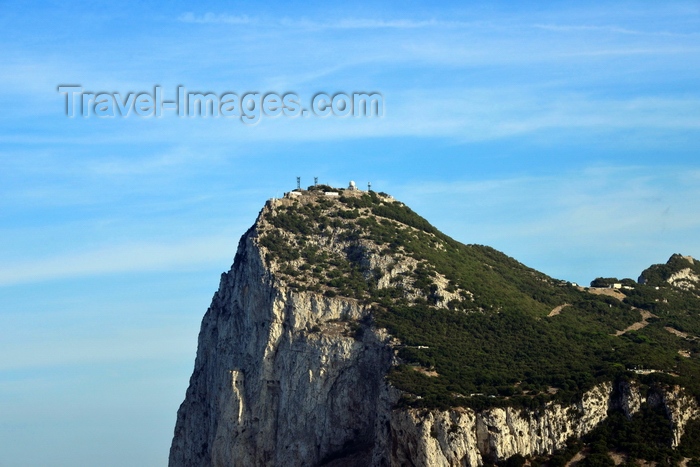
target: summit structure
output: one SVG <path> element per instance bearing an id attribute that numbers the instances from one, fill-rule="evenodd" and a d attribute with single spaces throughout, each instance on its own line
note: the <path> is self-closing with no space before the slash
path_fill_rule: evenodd
<path id="1" fill-rule="evenodd" d="M 551 278 L 491 248 L 462 244 L 444 235 L 402 203 L 387 194 L 358 190 L 351 183 L 347 190 L 318 184 L 266 202 L 253 226 L 241 237 L 231 270 L 222 275 L 218 289 L 202 321 L 195 364 L 185 398 L 179 410 L 170 455 L 170 466 L 480 466 L 503 462 L 516 466 L 526 462 L 564 462 L 575 455 L 593 462 L 607 451 L 593 449 L 601 435 L 630 459 L 657 457 L 668 459 L 692 458 L 699 437 L 700 331 L 697 263 L 681 255 L 645 271 L 643 284 L 625 280 L 626 288 L 604 293 Z M 618 441 L 621 431 L 647 430 L 655 429 L 642 443 L 653 451 L 635 451 L 633 441 Z"/>

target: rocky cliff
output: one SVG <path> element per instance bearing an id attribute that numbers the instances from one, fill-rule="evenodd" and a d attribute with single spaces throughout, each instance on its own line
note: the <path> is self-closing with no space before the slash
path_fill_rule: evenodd
<path id="1" fill-rule="evenodd" d="M 608 417 L 608 410 L 621 409 L 629 416 L 634 415 L 644 403 L 659 406 L 668 413 L 673 429 L 674 446 L 678 446 L 688 420 L 698 416 L 699 409 L 696 401 L 685 394 L 678 388 L 655 392 L 648 397 L 635 385 L 622 385 L 615 392 L 611 383 L 604 383 L 585 393 L 579 402 L 567 405 L 552 403 L 541 409 L 527 410 L 510 407 L 477 411 L 461 408 L 442 411 L 413 409 L 393 411 L 391 423 L 392 447 L 390 465 L 441 466 L 476 466 L 503 460 L 517 454 L 525 456 L 551 453 L 564 447 L 569 438 L 579 438 L 590 432 Z"/>
<path id="2" fill-rule="evenodd" d="M 349 294 L 346 283 L 337 282 L 344 263 L 333 262 L 334 253 L 348 259 L 379 290 L 399 284 L 403 300 L 422 301 L 419 279 L 411 279 L 407 272 L 420 271 L 422 262 L 405 247 L 391 254 L 375 242 L 347 234 L 349 222 L 361 215 L 361 209 L 342 215 L 320 235 L 304 231 L 303 223 L 290 231 L 279 227 L 278 213 L 299 209 L 305 201 L 288 195 L 287 199 L 269 201 L 250 230 L 241 238 L 232 268 L 224 275 L 202 322 L 195 365 L 186 396 L 178 412 L 169 466 L 407 466 L 478 466 L 513 456 L 550 453 L 563 447 L 569 437 L 580 437 L 593 429 L 616 407 L 631 416 L 645 403 L 664 407 L 673 428 L 675 446 L 680 442 L 686 423 L 700 413 L 696 400 L 679 387 L 650 390 L 636 383 L 617 385 L 605 381 L 594 386 L 574 403 L 551 400 L 536 408 L 455 406 L 451 408 L 420 407 L 421 395 L 409 394 L 414 404 L 405 404 L 407 392 L 386 377 L 405 360 L 399 350 L 406 345 L 373 320 L 377 302 L 360 294 Z M 484 308 L 476 295 L 437 270 L 426 291 L 433 310 L 459 309 L 457 298 L 480 314 Z M 308 193 L 306 202 L 332 210 L 339 201 L 322 193 Z M 288 255 L 278 247 L 281 242 L 293 251 Z M 416 365 L 415 370 L 433 371 Z M 437 236 L 434 248 L 441 249 Z M 314 253 L 297 253 L 303 248 Z"/>
<path id="3" fill-rule="evenodd" d="M 185 399 L 179 411 L 170 457 L 170 466 L 228 465 L 317 465 L 335 458 L 356 459 L 356 465 L 369 465 L 373 452 L 389 452 L 388 437 L 377 435 L 387 429 L 395 396 L 384 380 L 394 355 L 381 331 L 364 332 L 361 337 L 349 325 L 367 316 L 369 310 L 356 300 L 305 292 L 294 292 L 278 283 L 263 261 L 264 249 L 257 243 L 259 222 L 241 238 L 232 270 L 222 276 L 220 285 L 202 322 L 195 367 Z M 268 214 L 269 206 L 260 215 Z"/>

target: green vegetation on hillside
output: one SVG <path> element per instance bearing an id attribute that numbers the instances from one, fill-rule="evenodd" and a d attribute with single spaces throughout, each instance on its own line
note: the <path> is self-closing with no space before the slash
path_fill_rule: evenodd
<path id="1" fill-rule="evenodd" d="M 700 466 L 700 420 L 689 421 L 678 449 L 672 449 L 673 432 L 666 414 L 660 407 L 650 407 L 646 405 L 629 419 L 618 409 L 612 410 L 607 419 L 592 431 L 581 439 L 569 439 L 565 448 L 550 455 L 529 459 L 531 467 L 563 467 L 579 453 L 583 458 L 576 464 L 581 467 L 616 466 L 611 454 L 619 456 L 627 467 L 638 466 L 640 461 L 654 462 L 659 466 L 679 466 L 685 457 L 689 459 L 688 467 Z M 526 460 L 520 455 L 498 463 L 499 467 L 522 466 Z"/>
<path id="2" fill-rule="evenodd" d="M 689 268 L 696 274 L 700 275 L 700 263 L 691 262 L 685 257 L 679 254 L 673 254 L 665 264 L 656 264 L 643 271 L 640 277 L 641 281 L 650 286 L 668 286 L 667 282 L 671 275 L 685 269 Z"/>
<path id="3" fill-rule="evenodd" d="M 266 220 L 272 228 L 260 232 L 260 244 L 267 249 L 266 261 L 276 263 L 276 274 L 290 286 L 331 296 L 338 295 L 358 299 L 372 307 L 373 325 L 383 327 L 400 340 L 399 355 L 404 363 L 391 370 L 389 380 L 409 395 L 401 403 L 426 407 L 516 405 L 528 407 L 538 406 L 554 398 L 567 401 L 574 400 L 597 383 L 623 377 L 640 377 L 632 370 L 652 372 L 644 379 L 682 385 L 700 395 L 700 341 L 693 336 L 700 336 L 700 300 L 692 292 L 670 287 L 664 279 L 677 270 L 678 264 L 645 271 L 648 283 L 624 290 L 626 299 L 594 294 L 546 276 L 487 246 L 465 245 L 445 236 L 405 205 L 372 192 L 361 194 L 344 192 L 336 199 L 309 194 L 276 207 Z M 644 327 L 619 334 L 635 323 L 643 321 Z M 381 268 L 370 260 L 379 257 L 384 258 Z M 668 331 L 667 327 L 689 335 L 683 337 Z M 641 311 L 651 312 L 654 316 L 642 319 Z M 599 281 L 607 286 L 612 278 Z"/>

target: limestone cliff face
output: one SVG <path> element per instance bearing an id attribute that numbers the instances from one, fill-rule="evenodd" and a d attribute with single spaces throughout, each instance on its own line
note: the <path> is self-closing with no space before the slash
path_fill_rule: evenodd
<path id="1" fill-rule="evenodd" d="M 411 409 L 392 411 L 391 430 L 393 451 L 391 460 L 393 465 L 432 466 L 481 466 L 485 460 L 493 462 L 518 454 L 525 456 L 550 453 L 565 446 L 568 438 L 573 437 L 578 438 L 591 431 L 608 416 L 608 409 L 621 408 L 629 417 L 637 412 L 643 403 L 662 406 L 666 410 L 673 427 L 675 448 L 679 445 L 686 423 L 699 415 L 698 404 L 679 388 L 652 391 L 649 396 L 641 392 L 639 386 L 626 384 L 613 391 L 612 383 L 604 383 L 587 392 L 578 403 L 569 405 L 550 403 L 543 409 L 532 411 L 514 408 L 494 408 L 478 412 L 461 408 L 444 411 Z"/>
<path id="2" fill-rule="evenodd" d="M 274 206 L 268 202 L 255 225 L 241 238 L 232 269 L 224 275 L 202 322 L 195 365 L 186 396 L 178 412 L 169 461 L 170 467 L 213 466 L 475 466 L 512 456 L 549 453 L 564 446 L 567 438 L 585 435 L 606 418 L 609 408 L 620 408 L 631 416 L 644 403 L 663 405 L 673 425 L 675 446 L 679 443 L 686 423 L 700 413 L 696 401 L 677 387 L 644 393 L 633 383 L 614 388 L 611 382 L 592 388 L 577 404 L 565 405 L 553 402 L 534 412 L 513 408 L 431 410 L 394 408 L 402 393 L 387 383 L 386 374 L 396 362 L 395 341 L 386 332 L 368 325 L 369 308 L 354 299 L 291 288 L 278 278 L 259 240 L 259 230 L 266 228 L 264 218 Z M 382 264 L 371 266 L 381 271 Z M 400 263 L 393 270 L 401 272 Z"/>
<path id="3" fill-rule="evenodd" d="M 681 387 L 675 386 L 661 391 L 656 391 L 649 394 L 647 401 L 650 405 L 655 406 L 660 405 L 666 413 L 673 429 L 673 434 L 672 447 L 677 448 L 685 431 L 685 427 L 688 422 L 699 417 L 700 417 L 700 408 L 695 398 L 686 393 Z"/>
<path id="4" fill-rule="evenodd" d="M 612 385 L 604 384 L 587 393 L 579 404 L 568 406 L 550 404 L 544 409 L 534 412 L 511 408 L 496 408 L 479 412 L 467 409 L 443 411 L 429 411 L 411 410 L 394 412 L 392 420 L 392 434 L 397 448 L 395 456 L 395 465 L 470 466 L 482 465 L 484 459 L 494 462 L 517 454 L 526 455 L 548 453 L 563 447 L 569 437 L 578 437 L 589 432 L 599 423 L 607 417 L 607 411 L 611 406 Z"/>
<path id="5" fill-rule="evenodd" d="M 376 331 L 360 333 L 350 328 L 348 321 L 361 319 L 368 312 L 354 300 L 328 297 L 310 293 L 295 293 L 275 285 L 272 275 L 264 266 L 254 227 L 241 240 L 232 270 L 222 276 L 220 286 L 202 322 L 194 371 L 183 403 L 179 411 L 170 456 L 170 466 L 196 466 L 315 465 L 343 457 L 349 465 L 369 465 L 374 451 L 388 454 L 388 425 L 393 399 L 384 378 L 393 358 L 392 350 L 385 344 L 386 336 Z M 386 459 L 385 455 L 377 454 L 378 463 Z"/>

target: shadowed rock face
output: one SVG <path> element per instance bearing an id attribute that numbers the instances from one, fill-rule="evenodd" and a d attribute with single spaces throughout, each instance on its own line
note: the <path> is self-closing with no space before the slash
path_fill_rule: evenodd
<path id="1" fill-rule="evenodd" d="M 687 421 L 698 416 L 697 402 L 678 388 L 646 395 L 633 383 L 615 389 L 612 383 L 603 383 L 588 391 L 577 404 L 566 405 L 552 402 L 534 412 L 516 408 L 495 408 L 477 411 L 460 407 L 448 410 L 395 408 L 402 392 L 387 383 L 386 374 L 396 362 L 394 340 L 384 330 L 373 328 L 368 320 L 370 307 L 352 298 L 298 290 L 279 279 L 275 262 L 266 257 L 267 250 L 260 242 L 260 231 L 271 228 L 265 219 L 275 209 L 272 201 L 263 209 L 255 225 L 241 238 L 232 269 L 224 275 L 201 324 L 195 366 L 186 395 L 178 414 L 168 465 L 175 466 L 478 466 L 512 456 L 549 453 L 564 446 L 567 438 L 585 435 L 606 418 L 609 408 L 620 408 L 630 416 L 645 402 L 664 406 L 674 429 L 674 442 L 677 446 Z M 381 269 L 380 258 L 364 258 L 362 250 L 358 256 Z M 411 270 L 413 265 L 394 264 L 394 271 Z"/>
<path id="2" fill-rule="evenodd" d="M 394 353 L 384 342 L 386 335 L 376 331 L 353 333 L 348 323 L 365 317 L 368 311 L 354 300 L 328 297 L 310 293 L 294 293 L 274 285 L 269 271 L 264 267 L 255 238 L 255 229 L 251 229 L 241 240 L 232 271 L 222 275 L 220 286 L 202 322 L 195 367 L 185 399 L 179 411 L 170 457 L 171 466 L 214 465 L 317 465 L 326 461 L 345 459 L 345 465 L 369 465 L 374 451 L 387 454 L 388 423 L 393 402 L 384 379 Z M 312 331 L 310 323 L 322 323 Z"/>

